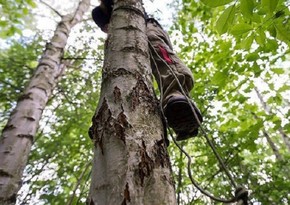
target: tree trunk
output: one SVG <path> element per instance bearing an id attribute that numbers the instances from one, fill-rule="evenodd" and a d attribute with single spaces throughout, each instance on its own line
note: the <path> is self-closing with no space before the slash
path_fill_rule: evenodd
<path id="1" fill-rule="evenodd" d="M 267 133 L 265 129 L 263 129 L 263 134 L 272 150 L 277 160 L 280 161 L 282 160 L 282 157 L 280 153 L 278 148 L 272 140 L 268 133 Z"/>
<path id="2" fill-rule="evenodd" d="M 68 37 L 72 27 L 81 21 L 84 13 L 89 8 L 90 0 L 83 0 L 79 5 L 76 11 L 69 15 L 63 16 L 61 20 L 58 24 L 50 43 L 47 44 L 45 49 L 34 74 L 28 86 L 22 95 L 18 100 L 17 104 L 9 119 L 7 124 L 3 130 L 0 142 L 0 204 L 15 204 L 17 193 L 21 186 L 21 179 L 23 171 L 27 162 L 28 157 L 39 123 L 43 111 L 49 98 L 50 98 L 52 91 L 61 75 L 64 68 L 61 62 Z"/>
<path id="3" fill-rule="evenodd" d="M 272 109 L 268 106 L 264 100 L 262 95 L 258 89 L 259 88 L 255 87 L 255 91 L 264 109 L 267 114 L 271 114 L 273 115 Z M 281 136 L 288 151 L 289 153 L 290 151 L 290 143 L 289 136 L 287 136 L 287 134 L 283 131 L 282 127 L 279 127 L 278 130 Z"/>
<path id="4" fill-rule="evenodd" d="M 263 135 L 266 139 L 269 145 L 275 156 L 277 160 L 282 160 L 282 157 L 277 146 L 276 145 L 272 140 L 270 136 L 264 127 L 262 130 Z M 251 113 L 254 115 L 255 119 L 259 119 L 257 115 L 253 112 Z"/>
<path id="5" fill-rule="evenodd" d="M 97 110 L 92 120 L 93 122 L 92 130 L 94 146 L 94 159 L 92 175 L 92 181 L 88 200 L 88 204 L 93 205 L 124 205 L 128 204 L 141 205 L 169 205 L 176 204 L 174 185 L 171 173 L 171 168 L 169 159 L 164 141 L 163 128 L 157 101 L 153 92 L 145 22 L 142 16 L 143 10 L 141 0 L 117 0 L 109 29 L 109 33 L 106 45 L 101 94 Z"/>

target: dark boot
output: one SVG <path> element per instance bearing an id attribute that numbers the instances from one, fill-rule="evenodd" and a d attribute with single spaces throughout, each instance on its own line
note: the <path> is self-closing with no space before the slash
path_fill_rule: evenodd
<path id="1" fill-rule="evenodd" d="M 176 141 L 177 140 L 178 141 L 187 139 L 196 136 L 198 133 L 198 129 L 200 125 L 200 124 L 203 120 L 202 116 L 199 110 L 193 102 L 189 101 L 188 100 L 185 96 L 181 95 L 179 96 L 173 96 L 168 100 L 166 105 L 164 108 L 164 113 L 167 119 L 168 125 L 174 130 L 177 135 Z M 195 113 L 198 119 L 198 121 L 195 116 L 195 115 Z M 192 109 L 192 107 L 194 109 L 194 113 Z"/>

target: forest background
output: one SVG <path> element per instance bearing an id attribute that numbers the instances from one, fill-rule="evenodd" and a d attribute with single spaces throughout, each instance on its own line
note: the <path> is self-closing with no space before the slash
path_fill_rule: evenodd
<path id="1" fill-rule="evenodd" d="M 145 10 L 155 16 L 169 32 L 175 49 L 180 57 L 193 72 L 195 79 L 195 87 L 191 94 L 193 99 L 201 108 L 204 118 L 203 126 L 237 182 L 246 186 L 250 191 L 252 204 L 290 204 L 290 182 L 289 178 L 290 166 L 290 80 L 290 57 L 289 53 L 290 37 L 290 0 L 223 0 L 219 1 L 203 0 L 163 1 L 165 6 L 159 7 L 160 1 L 145 1 Z M 23 178 L 23 184 L 18 197 L 17 204 L 84 204 L 87 196 L 90 182 L 92 151 L 92 143 L 87 134 L 99 97 L 103 59 L 103 46 L 105 37 L 93 23 L 90 14 L 91 9 L 98 4 L 94 0 L 82 22 L 76 25 L 70 35 L 63 59 L 66 69 L 56 87 L 44 111 Z M 0 128 L 3 129 L 17 101 L 34 72 L 46 43 L 50 40 L 60 16 L 74 11 L 79 1 L 59 1 L 8 0 L 0 2 L 0 117 Z M 232 191 L 231 185 L 201 133 L 198 137 L 180 144 L 189 153 L 193 160 L 192 169 L 193 175 L 204 188 L 218 196 L 225 196 Z M 186 172 L 186 158 L 171 141 L 168 151 L 170 155 L 175 179 L 178 204 L 215 204 L 193 187 Z"/>

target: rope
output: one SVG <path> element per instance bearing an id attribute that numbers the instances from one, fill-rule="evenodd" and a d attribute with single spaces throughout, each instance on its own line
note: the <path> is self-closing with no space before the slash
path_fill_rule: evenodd
<path id="1" fill-rule="evenodd" d="M 179 145 L 173 136 L 172 132 L 169 128 L 169 131 L 170 135 L 173 140 L 174 144 L 178 147 L 181 152 L 185 154 L 188 159 L 187 168 L 188 174 L 191 181 L 194 186 L 203 194 L 216 201 L 226 203 L 231 203 L 235 202 L 239 203 L 236 205 L 248 205 L 248 192 L 245 188 L 237 186 L 234 179 L 233 178 L 222 159 L 215 148 L 213 144 L 210 140 L 199 119 L 193 107 L 178 78 L 171 67 L 168 64 L 158 53 L 153 46 L 150 41 L 148 41 L 149 45 L 157 56 L 158 56 L 160 60 L 162 60 L 165 65 L 167 66 L 174 77 L 180 88 L 182 93 L 186 98 L 193 112 L 195 118 L 202 131 L 203 134 L 211 148 L 223 169 L 230 180 L 230 181 L 232 185 L 236 190 L 235 191 L 235 196 L 230 199 L 224 199 L 216 197 L 209 192 L 200 187 L 196 180 L 192 177 L 191 168 L 191 158 L 187 152 Z M 161 100 L 162 102 L 163 98 L 162 82 L 160 73 L 158 69 L 156 69 L 158 73 L 159 77 L 160 85 Z M 162 106 L 161 107 L 161 111 L 164 118 L 168 127 L 167 121 L 165 116 L 164 113 Z M 151 55 L 154 62 L 156 68 L 159 68 L 158 67 L 152 55 L 151 51 L 150 50 L 150 55 Z M 157 36 L 154 36 L 160 38 L 163 42 L 163 39 Z"/>

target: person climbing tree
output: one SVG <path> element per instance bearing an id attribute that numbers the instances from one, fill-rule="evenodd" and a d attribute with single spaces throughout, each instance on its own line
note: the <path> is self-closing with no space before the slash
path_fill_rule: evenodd
<path id="1" fill-rule="evenodd" d="M 202 121 L 202 115 L 196 106 L 189 98 L 189 93 L 193 87 L 193 77 L 191 72 L 173 51 L 168 35 L 154 18 L 149 18 L 142 5 L 142 0 L 122 0 L 108 1 L 102 0 L 100 5 L 93 9 L 92 14 L 94 21 L 104 32 L 109 33 L 105 45 L 105 57 L 103 68 L 102 85 L 99 103 L 92 120 L 93 124 L 89 132 L 94 144 L 94 158 L 92 172 L 92 181 L 87 202 L 89 204 L 115 204 L 122 201 L 122 204 L 166 204 L 176 205 L 176 201 L 171 173 L 170 160 L 166 149 L 167 143 L 162 132 L 160 114 L 153 94 L 151 72 L 156 77 L 160 91 L 161 110 L 167 120 L 169 126 L 177 133 L 177 140 L 184 140 L 197 135 L 199 127 L 212 148 L 215 148 L 200 125 Z M 248 191 L 234 183 L 235 193 L 230 199 L 216 197 L 204 189 L 193 179 L 191 171 L 191 158 L 178 144 L 173 137 L 173 141 L 188 158 L 188 175 L 193 185 L 203 194 L 216 201 L 226 203 L 240 202 L 247 204 Z M 218 153 L 213 149 L 218 160 L 232 181 L 234 181 Z"/>
<path id="2" fill-rule="evenodd" d="M 192 72 L 178 57 L 173 51 L 173 48 L 168 35 L 156 19 L 150 17 L 145 13 L 145 18 L 147 26 L 147 33 L 150 52 L 150 56 L 152 72 L 158 84 L 161 94 L 161 99 L 162 111 L 166 118 L 169 126 L 174 130 L 177 135 L 176 141 L 184 140 L 193 137 L 197 135 L 200 124 L 203 120 L 201 113 L 195 104 L 189 97 L 189 94 L 193 87 L 194 82 Z M 101 0 L 101 4 L 92 10 L 92 16 L 94 21 L 100 28 L 103 32 L 108 33 L 108 27 L 113 10 L 113 0 Z"/>

